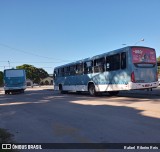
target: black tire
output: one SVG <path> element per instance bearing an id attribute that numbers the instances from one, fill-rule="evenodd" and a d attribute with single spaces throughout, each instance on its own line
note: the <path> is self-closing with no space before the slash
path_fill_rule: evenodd
<path id="1" fill-rule="evenodd" d="M 63 94 L 67 93 L 67 91 L 64 91 L 62 85 L 59 85 L 59 91 L 62 95 Z"/>
<path id="2" fill-rule="evenodd" d="M 94 84 L 90 84 L 88 88 L 88 89 L 90 96 L 96 96 L 97 95 Z"/>
<path id="3" fill-rule="evenodd" d="M 114 96 L 118 95 L 119 91 L 108 91 L 108 92 L 110 96 Z"/>
<path id="4" fill-rule="evenodd" d="M 61 83 L 59 86 L 59 94 L 60 92 L 61 94 L 63 89 Z"/>

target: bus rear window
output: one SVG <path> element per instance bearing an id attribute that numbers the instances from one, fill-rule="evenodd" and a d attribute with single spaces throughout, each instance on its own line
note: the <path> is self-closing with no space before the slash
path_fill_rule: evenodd
<path id="1" fill-rule="evenodd" d="M 156 64 L 156 54 L 154 49 L 149 48 L 135 47 L 136 48 L 132 48 L 132 62 L 135 64 L 152 64 L 150 65 Z"/>
<path id="2" fill-rule="evenodd" d="M 5 76 L 8 77 L 23 77 L 24 75 L 24 71 L 22 70 L 6 70 L 5 72 Z"/>

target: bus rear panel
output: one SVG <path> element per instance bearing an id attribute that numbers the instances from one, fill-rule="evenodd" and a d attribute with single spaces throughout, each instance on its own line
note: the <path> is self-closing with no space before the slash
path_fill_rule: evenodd
<path id="1" fill-rule="evenodd" d="M 131 76 L 130 89 L 139 89 L 150 88 L 154 88 L 158 86 L 158 76 L 157 69 L 156 54 L 155 50 L 151 48 L 143 47 L 132 47 L 130 53 L 131 53 L 132 61 L 131 59 L 132 65 L 132 71 Z"/>
<path id="2" fill-rule="evenodd" d="M 24 92 L 24 91 L 26 88 L 26 75 L 25 70 L 21 69 L 6 69 L 8 70 L 4 70 L 4 86 L 5 94 L 7 94 L 15 92 Z"/>

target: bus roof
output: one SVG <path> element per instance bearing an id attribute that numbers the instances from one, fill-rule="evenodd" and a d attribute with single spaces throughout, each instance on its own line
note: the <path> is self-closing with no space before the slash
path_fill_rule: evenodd
<path id="1" fill-rule="evenodd" d="M 25 70 L 23 69 L 4 69 L 4 71 L 15 70 Z"/>
<path id="2" fill-rule="evenodd" d="M 106 52 L 102 54 L 96 55 L 92 57 L 87 58 L 73 62 L 59 66 L 55 67 L 54 69 L 65 67 L 70 66 L 76 64 L 82 63 L 88 61 L 97 59 L 103 57 L 107 55 L 112 55 L 116 53 L 121 52 L 125 50 L 130 50 L 128 49 L 135 47 L 140 48 L 144 48 L 155 49 L 153 48 L 152 48 L 144 46 L 128 46 L 118 49 Z"/>
<path id="3" fill-rule="evenodd" d="M 59 66 L 58 66 L 53 69 L 57 69 L 58 68 L 70 66 L 75 64 L 79 64 L 84 62 L 89 61 L 92 59 L 90 58 L 86 58 L 81 60 L 80 60 L 66 64 Z"/>
<path id="4" fill-rule="evenodd" d="M 111 51 L 101 54 L 94 56 L 90 59 L 94 59 L 92 60 L 97 59 L 107 55 L 112 55 L 116 53 L 121 52 L 128 49 L 129 51 L 129 49 L 134 47 L 141 48 L 146 48 L 153 49 L 153 48 L 142 46 L 129 46 L 125 47 Z"/>

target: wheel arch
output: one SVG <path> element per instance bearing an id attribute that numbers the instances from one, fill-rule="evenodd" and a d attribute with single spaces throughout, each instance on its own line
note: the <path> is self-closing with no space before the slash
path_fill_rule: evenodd
<path id="1" fill-rule="evenodd" d="M 87 91 L 89 91 L 89 87 L 92 83 L 95 87 L 96 89 L 95 83 L 93 81 L 89 81 L 87 87 Z"/>
<path id="2" fill-rule="evenodd" d="M 58 84 L 58 89 L 62 91 L 63 90 L 63 86 L 60 82 L 60 84 Z"/>

